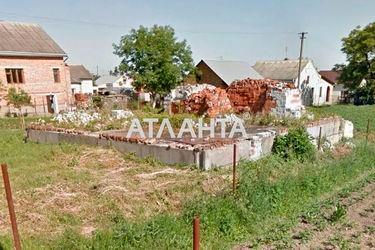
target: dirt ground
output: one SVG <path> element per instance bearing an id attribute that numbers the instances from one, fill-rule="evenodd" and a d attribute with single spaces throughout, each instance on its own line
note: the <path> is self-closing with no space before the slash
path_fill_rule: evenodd
<path id="1" fill-rule="evenodd" d="M 227 170 L 222 170 L 203 172 L 189 167 L 167 166 L 152 159 L 141 160 L 129 155 L 125 156 L 114 150 L 81 146 L 77 154 L 68 154 L 56 155 L 53 160 L 59 162 L 58 168 L 44 169 L 35 169 L 35 176 L 41 175 L 37 183 L 28 183 L 20 185 L 18 181 L 12 181 L 13 193 L 17 218 L 21 234 L 34 235 L 43 235 L 47 233 L 51 235 L 56 235 L 62 232 L 67 228 L 73 228 L 85 235 L 90 235 L 97 229 L 108 227 L 112 223 L 120 218 L 125 218 L 131 220 L 141 220 L 159 213 L 167 212 L 178 213 L 185 202 L 204 193 L 214 194 L 226 188 L 230 190 L 230 176 Z M 10 226 L 5 199 L 0 205 L 0 234 L 10 233 Z"/>
<path id="2" fill-rule="evenodd" d="M 336 249 L 340 248 L 353 249 L 357 248 L 360 249 L 375 249 L 375 183 L 370 184 L 360 191 L 353 193 L 350 197 L 343 200 L 342 202 L 343 206 L 347 206 L 346 214 L 344 218 L 336 224 L 331 226 L 320 232 L 315 233 L 309 242 L 301 246 L 301 248 L 312 249 L 310 248 L 319 249 Z"/>
<path id="3" fill-rule="evenodd" d="M 309 235 L 304 241 L 299 237 L 294 242 L 295 249 L 375 249 L 375 183 L 370 183 L 359 191 L 353 192 L 347 197 L 340 200 L 341 207 L 336 207 L 328 219 L 332 220 L 337 218 L 337 220 L 320 231 L 313 226 L 307 223 L 300 223 L 295 230 L 300 233 L 305 231 L 305 235 Z M 333 214 L 341 214 L 334 218 Z M 338 212 L 340 209 L 342 212 Z"/>

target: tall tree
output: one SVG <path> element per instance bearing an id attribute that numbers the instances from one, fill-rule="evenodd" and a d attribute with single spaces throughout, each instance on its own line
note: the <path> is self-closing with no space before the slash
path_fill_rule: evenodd
<path id="1" fill-rule="evenodd" d="M 151 92 L 154 97 L 157 94 L 164 95 L 180 83 L 188 74 L 193 68 L 192 52 L 190 48 L 187 44 L 186 40 L 178 41 L 175 35 L 174 29 L 169 26 L 159 26 L 155 25 L 150 28 L 140 26 L 138 30 L 132 29 L 129 35 L 122 36 L 119 45 L 114 44 L 114 53 L 121 58 L 121 62 L 118 68 L 121 73 L 124 73 L 134 79 L 134 85 L 138 88 L 143 88 L 147 91 Z"/>
<path id="2" fill-rule="evenodd" d="M 369 103 L 374 102 L 375 90 L 375 21 L 363 28 L 359 27 L 359 26 L 352 30 L 348 36 L 342 39 L 343 45 L 341 50 L 346 54 L 347 64 L 342 69 L 342 73 L 340 79 L 346 86 L 353 90 L 359 95 L 365 94 L 368 96 L 361 96 L 363 103 Z M 366 85 L 362 84 L 365 79 Z"/>

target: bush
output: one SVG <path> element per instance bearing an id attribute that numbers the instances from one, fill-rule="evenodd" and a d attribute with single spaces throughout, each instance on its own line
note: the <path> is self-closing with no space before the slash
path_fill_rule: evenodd
<path id="1" fill-rule="evenodd" d="M 280 156 L 285 159 L 297 158 L 298 160 L 303 161 L 307 159 L 311 159 L 315 153 L 315 149 L 313 145 L 308 134 L 303 127 L 297 127 L 299 128 L 290 129 L 287 135 L 280 136 L 276 137 L 274 142 L 272 151 L 276 154 Z"/>
<path id="2" fill-rule="evenodd" d="M 104 101 L 102 97 L 100 96 L 93 96 L 92 99 L 93 106 L 94 108 L 98 108 L 101 109 L 103 107 L 104 103 Z"/>

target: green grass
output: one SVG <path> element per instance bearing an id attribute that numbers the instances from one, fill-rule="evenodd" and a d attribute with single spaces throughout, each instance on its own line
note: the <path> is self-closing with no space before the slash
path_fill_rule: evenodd
<path id="1" fill-rule="evenodd" d="M 353 106 L 355 105 L 331 105 L 333 106 L 313 107 L 308 108 L 308 110 L 314 113 L 317 118 L 321 117 L 325 117 L 333 115 L 338 115 L 344 118 L 353 122 L 355 129 L 361 132 L 366 132 L 368 119 L 370 119 L 370 131 L 375 131 L 375 105 Z"/>
<path id="2" fill-rule="evenodd" d="M 296 223 L 300 215 L 314 205 L 318 203 L 320 198 L 344 188 L 359 177 L 373 172 L 375 159 L 375 149 L 373 145 L 366 147 L 359 145 L 350 156 L 337 160 L 327 156 L 315 162 L 306 163 L 302 164 L 296 161 L 285 162 L 278 157 L 272 156 L 256 162 L 244 163 L 239 166 L 240 173 L 240 183 L 235 197 L 230 192 L 217 196 L 204 198 L 190 203 L 184 207 L 181 215 L 173 216 L 166 214 L 161 214 L 149 220 L 133 223 L 120 219 L 113 228 L 103 231 L 97 232 L 93 238 L 85 238 L 73 231 L 68 231 L 57 241 L 52 243 L 51 247 L 63 249 L 189 249 L 192 244 L 191 238 L 192 232 L 191 222 L 194 215 L 199 215 L 201 219 L 201 243 L 203 249 L 227 249 L 237 243 L 246 242 L 251 242 L 253 246 L 261 244 L 268 244 L 275 241 L 283 242 L 283 247 L 288 247 L 290 239 L 289 231 Z"/>
<path id="3" fill-rule="evenodd" d="M 289 248 L 291 241 L 290 229 L 297 224 L 300 216 L 317 207 L 326 198 L 336 195 L 341 190 L 345 190 L 352 184 L 369 176 L 373 179 L 375 156 L 375 145 L 371 143 L 366 145 L 362 141 L 356 140 L 357 146 L 351 154 L 339 159 L 332 157 L 328 154 L 321 155 L 316 161 L 301 162 L 294 160 L 285 161 L 277 156 L 270 156 L 256 162 L 243 162 L 238 166 L 239 174 L 239 184 L 235 196 L 229 190 L 213 195 L 206 195 L 187 202 L 181 209 L 180 214 L 161 213 L 148 219 L 130 220 L 118 215 L 111 218 L 113 225 L 105 229 L 100 229 L 91 237 L 85 237 L 73 227 L 67 227 L 65 231 L 56 238 L 49 235 L 38 237 L 22 235 L 24 248 L 37 249 L 43 248 L 52 249 L 192 249 L 192 218 L 199 214 L 201 221 L 201 249 L 228 249 L 237 244 L 248 242 L 254 247 L 278 242 L 278 247 Z M 10 169 L 12 178 L 17 185 L 31 189 L 42 183 L 53 184 L 56 178 L 69 178 L 68 170 L 55 171 L 62 167 L 50 160 L 59 154 L 78 154 L 76 147 L 67 145 L 22 144 L 22 131 L 17 130 L 17 125 L 7 120 L 0 119 L 0 125 L 7 128 L 0 130 L 0 149 L 0 158 L 18 168 Z M 323 116 L 332 112 L 341 115 L 345 118 L 353 121 L 361 132 L 366 126 L 366 118 L 375 116 L 371 111 L 375 106 L 359 107 L 360 112 L 356 111 L 355 106 L 338 106 L 314 108 L 314 112 Z M 57 214 L 55 219 L 60 223 L 76 224 L 76 219 L 64 214 Z M 8 249 L 11 245 L 10 236 L 0 236 L 1 245 Z M 42 169 L 37 169 L 41 160 L 49 163 Z M 78 182 L 85 182 L 87 179 L 76 176 Z M 59 174 L 51 176 L 48 171 Z M 343 216 L 341 210 L 338 218 Z"/>

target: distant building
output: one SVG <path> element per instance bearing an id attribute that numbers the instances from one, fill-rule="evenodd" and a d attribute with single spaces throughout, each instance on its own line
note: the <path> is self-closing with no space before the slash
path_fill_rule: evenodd
<path id="1" fill-rule="evenodd" d="M 259 79 L 264 79 L 261 75 L 252 68 L 250 64 L 246 62 L 238 61 L 201 60 L 196 66 L 199 75 L 197 81 L 199 83 L 206 83 L 211 84 L 217 87 L 223 88 L 227 88 L 233 81 L 237 80 L 241 80 L 246 78 Z"/>
<path id="2" fill-rule="evenodd" d="M 337 71 L 327 70 L 323 70 L 319 72 L 322 78 L 333 85 L 332 103 L 336 103 L 349 102 L 349 89 L 344 86 L 344 84 L 339 84 L 338 80 L 341 74 L 341 72 Z"/>
<path id="3" fill-rule="evenodd" d="M 32 104 L 36 106 L 27 108 L 23 112 L 56 113 L 67 108 L 72 101 L 69 68 L 65 62 L 67 55 L 59 46 L 39 25 L 35 24 L 14 22 L 0 21 L 0 81 L 5 88 L 13 87 L 20 88 L 24 90 L 31 95 Z M 4 99 L 4 95 L 0 93 L 0 113 L 13 112 L 6 106 L 7 102 Z"/>
<path id="4" fill-rule="evenodd" d="M 112 92 L 119 93 L 123 90 L 129 89 L 133 89 L 132 83 L 133 81 L 132 79 L 125 76 L 124 76 L 102 75 L 104 76 L 101 76 L 95 81 L 94 85 L 98 92 L 99 93 L 103 94 Z"/>
<path id="5" fill-rule="evenodd" d="M 92 74 L 82 65 L 69 65 L 70 71 L 71 85 L 71 89 L 73 94 L 77 93 L 92 94 L 94 93 Z"/>
<path id="6" fill-rule="evenodd" d="M 304 59 L 301 63 L 301 79 L 299 88 L 301 89 L 303 101 L 304 105 L 315 105 L 313 106 L 327 105 L 332 103 L 332 97 L 333 85 L 322 78 L 311 60 Z M 257 72 L 265 78 L 270 79 L 293 83 L 297 88 L 298 82 L 298 74 L 299 60 L 291 60 L 286 60 L 258 61 L 253 67 Z"/>

